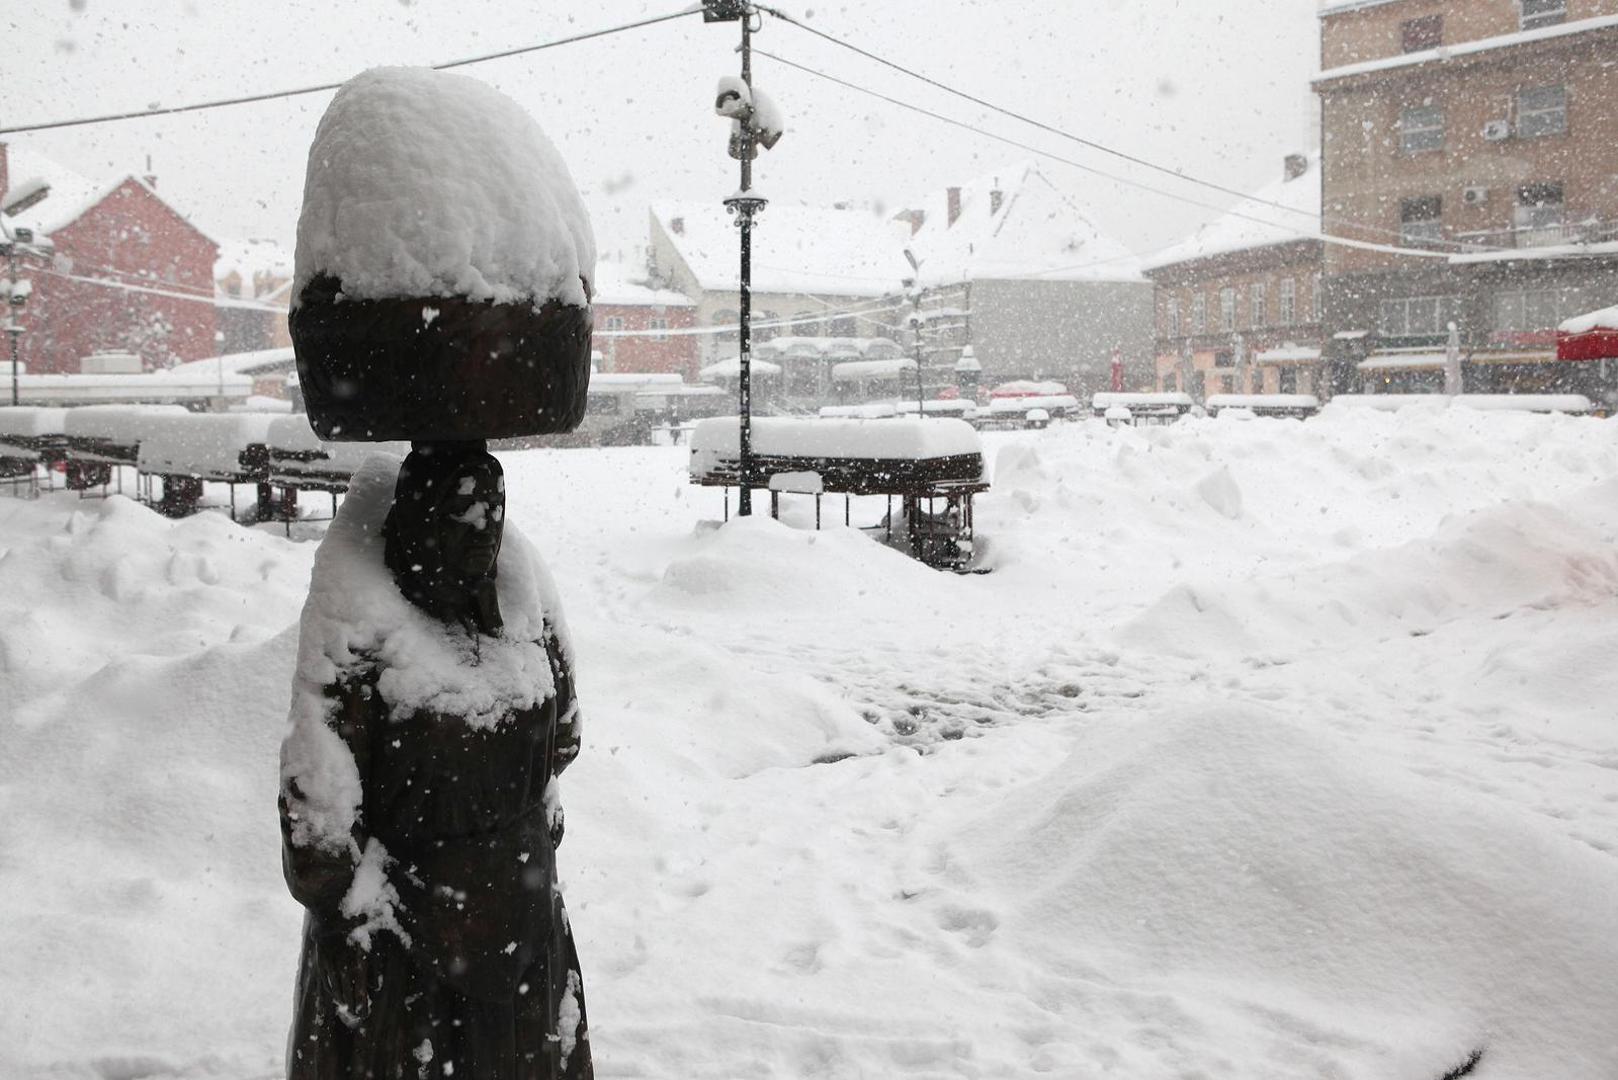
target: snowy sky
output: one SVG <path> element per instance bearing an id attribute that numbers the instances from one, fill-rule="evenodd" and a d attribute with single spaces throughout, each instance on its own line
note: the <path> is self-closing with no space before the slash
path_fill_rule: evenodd
<path id="1" fill-rule="evenodd" d="M 1251 188 L 1278 175 L 1284 153 L 1307 146 L 1314 105 L 1306 82 L 1319 65 L 1315 0 L 909 0 L 780 5 L 829 33 L 1067 130 L 1228 185 Z M 515 3 L 511 0 L 355 0 L 266 4 L 238 0 L 46 0 L 8 6 L 0 24 L 8 38 L 3 119 L 9 125 L 338 81 L 370 66 L 442 62 L 678 10 L 683 0 L 601 0 L 585 5 Z M 721 199 L 736 188 L 736 165 L 724 153 L 725 127 L 710 111 L 714 84 L 737 67 L 735 25 L 707 26 L 692 18 L 467 69 L 526 104 L 559 145 L 589 203 L 604 255 L 613 256 L 644 242 L 647 204 L 660 199 Z M 11 136 L 97 179 L 141 169 L 149 154 L 161 189 L 217 240 L 260 235 L 292 245 L 307 148 L 329 93 L 205 112 Z M 754 75 L 788 110 L 788 135 L 763 158 L 756 183 L 771 198 L 820 203 L 854 199 L 890 211 L 906 200 L 1032 155 L 759 59 Z M 1222 205 L 1232 200 L 1115 160 L 970 105 L 774 20 L 754 42 L 793 60 L 1083 163 Z M 1167 243 L 1213 214 L 1045 160 L 1050 173 L 1085 195 L 1100 227 L 1144 253 Z"/>

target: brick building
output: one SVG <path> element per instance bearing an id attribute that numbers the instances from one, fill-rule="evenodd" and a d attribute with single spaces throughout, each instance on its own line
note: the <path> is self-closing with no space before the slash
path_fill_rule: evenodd
<path id="1" fill-rule="evenodd" d="M 287 312 L 294 272 L 292 255 L 274 241 L 266 239 L 247 239 L 222 242 L 214 270 L 220 354 L 231 355 L 289 347 L 291 343 Z"/>
<path id="2" fill-rule="evenodd" d="M 157 193 L 154 177 L 125 176 L 99 185 L 42 156 L 0 142 L 0 208 L 8 230 L 31 228 L 35 251 L 22 259 L 22 274 L 32 283 L 32 293 L 21 319 L 20 358 L 30 373 L 78 373 L 83 358 L 97 352 L 135 352 L 149 371 L 217 353 L 214 269 L 218 248 Z"/>
<path id="3" fill-rule="evenodd" d="M 1324 221 L 1331 234 L 1408 250 L 1401 254 L 1332 245 L 1325 250 L 1323 314 L 1330 380 L 1338 389 L 1427 390 L 1442 386 L 1440 352 L 1452 320 L 1461 332 L 1466 390 L 1599 389 L 1579 384 L 1584 372 L 1554 362 L 1554 327 L 1565 316 L 1618 302 L 1618 141 L 1611 136 L 1618 109 L 1618 0 L 1338 0 L 1321 10 L 1321 73 L 1313 84 L 1321 103 Z"/>
<path id="4" fill-rule="evenodd" d="M 600 370 L 607 373 L 676 373 L 692 383 L 697 380 L 699 365 L 699 337 L 689 333 L 668 333 L 695 328 L 697 304 L 682 293 L 649 285 L 626 266 L 604 260 L 597 265 L 593 289 L 594 349 L 601 354 Z M 625 331 L 634 336 L 616 336 Z"/>
<path id="5" fill-rule="evenodd" d="M 1314 393 L 1318 388 L 1322 348 L 1319 306 L 1323 253 L 1318 234 L 1320 183 L 1317 157 L 1299 154 L 1286 157 L 1281 176 L 1183 241 L 1146 259 L 1146 274 L 1155 284 L 1156 363 L 1155 390 L 1188 392 L 1197 397 L 1227 393 Z"/>

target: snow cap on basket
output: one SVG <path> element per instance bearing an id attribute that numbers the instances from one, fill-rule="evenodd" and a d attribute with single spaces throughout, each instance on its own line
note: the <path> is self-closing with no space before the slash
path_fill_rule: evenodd
<path id="1" fill-rule="evenodd" d="M 339 90 L 321 119 L 309 156 L 297 238 L 293 305 L 317 274 L 339 279 L 345 297 L 361 299 L 444 296 L 501 302 L 588 304 L 583 281 L 594 277 L 595 243 L 583 202 L 561 156 L 535 120 L 511 98 L 474 78 L 423 68 L 376 68 L 354 77 Z"/>

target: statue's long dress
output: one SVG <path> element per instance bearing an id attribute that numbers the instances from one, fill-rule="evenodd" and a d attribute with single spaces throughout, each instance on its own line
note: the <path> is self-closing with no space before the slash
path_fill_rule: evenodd
<path id="1" fill-rule="evenodd" d="M 555 852 L 562 826 L 552 783 L 579 750 L 572 676 L 552 635 L 545 637 L 557 693 L 537 707 L 515 711 L 493 728 L 474 728 L 458 717 L 422 712 L 391 721 L 372 666 L 326 690 L 339 703 L 333 723 L 358 763 L 364 796 L 355 851 L 379 840 L 391 858 L 387 881 L 397 892 L 397 931 L 369 926 L 368 952 L 349 935 L 364 920 L 343 917 L 341 906 L 355 876 L 354 854 L 292 844 L 286 798 L 281 804 L 285 874 L 293 895 L 308 909 L 288 1054 L 290 1080 L 339 1080 L 454 1077 L 458 1080 L 581 1080 L 592 1076 L 579 965 L 556 881 Z"/>

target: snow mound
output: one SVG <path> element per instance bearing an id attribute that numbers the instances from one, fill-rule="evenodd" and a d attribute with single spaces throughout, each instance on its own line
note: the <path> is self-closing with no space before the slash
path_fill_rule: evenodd
<path id="1" fill-rule="evenodd" d="M 937 574 L 914 560 L 851 529 L 838 526 L 817 531 L 793 528 L 758 513 L 748 518 L 736 518 L 697 542 L 693 551 L 670 562 L 654 597 L 670 606 L 717 607 L 788 612 L 824 611 L 827 598 L 834 595 L 848 602 L 902 599 L 907 587 L 925 588 Z"/>
<path id="2" fill-rule="evenodd" d="M 1618 528 L 1618 481 L 1589 488 L 1577 514 L 1544 504 L 1515 503 L 1453 518 L 1429 538 L 1360 554 L 1307 575 L 1284 574 L 1245 581 L 1239 588 L 1220 584 L 1176 585 L 1139 616 L 1120 626 L 1119 639 L 1137 648 L 1183 656 L 1241 654 L 1263 646 L 1273 649 L 1403 635 L 1424 635 L 1464 615 L 1503 616 L 1519 610 L 1583 606 L 1618 596 L 1618 554 L 1611 541 Z"/>
<path id="3" fill-rule="evenodd" d="M 347 672 L 373 662 L 382 668 L 376 687 L 396 718 L 425 709 L 481 727 L 496 725 L 513 710 L 532 707 L 552 695 L 554 683 L 545 646 L 547 616 L 562 641 L 564 655 L 571 657 L 552 581 L 518 530 L 508 522 L 499 558 L 497 582 L 504 632 L 500 638 L 474 637 L 421 611 L 404 597 L 384 563 L 382 526 L 392 502 L 398 464 L 395 458 L 376 454 L 354 475 L 349 492 L 315 556 L 308 598 L 302 617 L 289 727 L 282 750 L 282 776 L 302 793 L 294 842 L 346 846 L 361 802 L 360 780 L 351 753 L 329 724 L 335 703 L 324 691 Z"/>
<path id="4" fill-rule="evenodd" d="M 576 307 L 588 304 L 582 279 L 594 278 L 595 245 L 586 210 L 561 155 L 533 118 L 513 100 L 474 78 L 427 69 L 399 67 L 368 70 L 343 85 L 325 112 L 309 154 L 303 206 L 298 225 L 294 303 L 312 278 L 324 272 L 340 279 L 346 296 L 365 299 L 425 296 L 457 296 L 501 302 L 557 300 Z"/>
<path id="5" fill-rule="evenodd" d="M 1228 707 L 1090 739 L 1054 770 L 1016 792 L 966 829 L 959 852 L 968 871 L 1002 899 L 1003 927 L 1054 971 L 1117 972 L 1143 992 L 1172 980 L 1254 1028 L 1280 1028 L 1290 1040 L 1246 1039 L 1247 1053 L 1295 1056 L 1254 1060 L 1243 1075 L 1323 1074 L 1314 1071 L 1323 1047 L 1366 1070 L 1330 1075 L 1437 1077 L 1483 1047 L 1489 1077 L 1541 1077 L 1551 1061 L 1559 1078 L 1610 1076 L 1612 1017 L 1618 997 L 1618 867 L 1605 857 L 1499 807 L 1413 777 L 1396 762 L 1368 758 L 1341 741 L 1264 712 Z"/>

